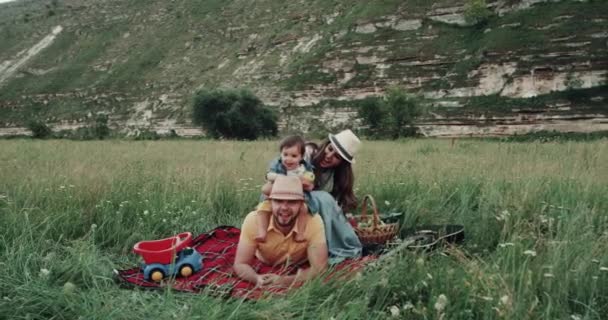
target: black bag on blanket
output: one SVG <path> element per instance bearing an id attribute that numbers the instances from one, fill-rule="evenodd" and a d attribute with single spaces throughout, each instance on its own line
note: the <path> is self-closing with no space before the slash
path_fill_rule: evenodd
<path id="1" fill-rule="evenodd" d="M 465 240 L 464 226 L 460 225 L 424 225 L 418 227 L 402 229 L 398 234 L 399 240 L 394 242 L 390 242 L 382 245 L 365 245 L 363 248 L 363 255 L 379 255 L 387 253 L 397 248 L 406 248 L 412 250 L 421 250 L 428 251 L 433 250 L 448 244 L 461 244 Z"/>

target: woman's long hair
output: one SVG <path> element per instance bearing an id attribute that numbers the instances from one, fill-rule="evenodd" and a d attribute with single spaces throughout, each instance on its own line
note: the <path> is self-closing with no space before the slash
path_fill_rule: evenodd
<path id="1" fill-rule="evenodd" d="M 354 176 L 351 164 L 343 158 L 341 162 L 337 167 L 333 168 L 334 172 L 333 183 L 331 194 L 337 201 L 344 212 L 347 212 L 357 207 L 357 200 L 353 192 L 354 180 Z M 330 144 L 330 140 L 325 140 L 321 145 L 312 158 L 312 163 L 314 166 L 314 170 L 315 176 L 319 177 L 323 169 L 319 166 L 325 155 L 325 149 Z M 319 179 L 315 179 L 315 189 L 320 188 L 320 183 Z"/>

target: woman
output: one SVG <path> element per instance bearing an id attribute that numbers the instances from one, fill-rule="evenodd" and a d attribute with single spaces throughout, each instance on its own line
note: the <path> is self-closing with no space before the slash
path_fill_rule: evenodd
<path id="1" fill-rule="evenodd" d="M 323 219 L 328 247 L 330 264 L 338 263 L 347 258 L 361 257 L 362 246 L 352 227 L 344 215 L 344 211 L 349 211 L 357 207 L 357 202 L 353 192 L 354 178 L 351 164 L 355 162 L 355 156 L 361 146 L 361 142 L 351 130 L 345 130 L 335 135 L 329 134 L 328 139 L 318 148 L 311 148 L 309 158 L 314 167 L 315 179 L 315 187 L 311 194 L 311 199 L 316 202 L 319 213 Z"/>

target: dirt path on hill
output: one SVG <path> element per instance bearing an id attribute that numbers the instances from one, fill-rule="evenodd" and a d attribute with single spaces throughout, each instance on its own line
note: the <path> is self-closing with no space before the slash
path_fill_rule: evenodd
<path id="1" fill-rule="evenodd" d="M 22 66 L 35 56 L 41 51 L 50 45 L 55 39 L 63 30 L 63 26 L 56 26 L 49 35 L 45 37 L 36 44 L 26 51 L 25 50 L 18 53 L 14 60 L 8 60 L 3 62 L 0 66 L 0 86 L 18 70 Z"/>

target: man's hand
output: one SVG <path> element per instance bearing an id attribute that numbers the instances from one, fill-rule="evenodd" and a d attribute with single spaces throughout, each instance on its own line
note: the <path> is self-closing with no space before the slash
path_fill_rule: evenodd
<path id="1" fill-rule="evenodd" d="M 260 287 L 274 284 L 280 280 L 280 276 L 275 274 L 261 274 L 263 275 L 258 275 L 256 279 L 256 286 Z"/>

